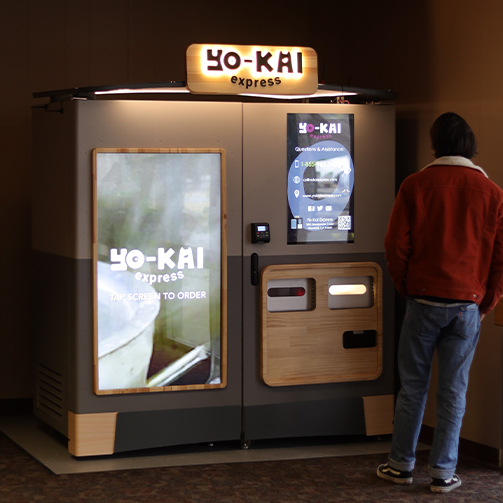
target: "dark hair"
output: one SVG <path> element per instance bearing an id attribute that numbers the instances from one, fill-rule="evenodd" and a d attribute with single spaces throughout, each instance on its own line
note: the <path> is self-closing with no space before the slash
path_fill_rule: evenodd
<path id="1" fill-rule="evenodd" d="M 456 114 L 451 112 L 447 112 L 439 116 L 433 124 L 430 130 L 430 135 L 432 146 L 436 158 L 444 156 L 460 156 L 471 159 L 477 154 L 477 144 L 475 136 L 467 122 L 463 118 Z"/>

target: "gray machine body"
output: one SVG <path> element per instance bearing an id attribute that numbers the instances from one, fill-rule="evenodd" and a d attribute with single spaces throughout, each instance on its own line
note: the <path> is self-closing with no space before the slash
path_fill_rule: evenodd
<path id="1" fill-rule="evenodd" d="M 362 396 L 387 395 L 394 393 L 394 290 L 385 268 L 383 240 L 394 197 L 394 105 L 352 105 L 173 101 L 71 100 L 48 108 L 33 109 L 33 231 L 35 374 L 35 414 L 62 434 L 68 436 L 68 414 L 118 413 L 115 452 L 188 443 L 316 435 L 365 434 Z M 227 309 L 227 386 L 221 389 L 102 395 L 94 393 L 93 349 L 92 150 L 99 147 L 114 148 L 220 148 L 226 151 L 228 304 Z M 259 273 L 266 265 L 370 261 L 378 263 L 383 271 L 383 371 L 376 380 L 368 381 L 277 387 L 267 386 L 260 375 L 260 287 L 251 283 L 251 254 L 258 254 Z M 354 113 L 355 215 L 355 243 L 287 245 L 286 136 L 286 117 L 288 113 Z M 252 243 L 251 223 L 268 221 L 271 231 L 270 243 Z M 54 391 L 50 405 L 39 391 L 50 380 Z"/>

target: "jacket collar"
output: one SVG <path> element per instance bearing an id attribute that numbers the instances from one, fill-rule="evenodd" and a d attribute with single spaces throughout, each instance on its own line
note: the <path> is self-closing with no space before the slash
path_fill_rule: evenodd
<path id="1" fill-rule="evenodd" d="M 483 169 L 476 165 L 472 163 L 472 161 L 464 157 L 460 156 L 445 156 L 436 159 L 435 161 L 424 167 L 421 171 L 430 167 L 437 166 L 446 165 L 467 167 L 473 169 L 477 170 L 484 174 L 488 178 L 489 178 Z"/>

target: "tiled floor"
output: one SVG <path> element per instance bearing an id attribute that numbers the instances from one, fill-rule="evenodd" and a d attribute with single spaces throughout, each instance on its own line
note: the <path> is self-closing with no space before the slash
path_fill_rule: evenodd
<path id="1" fill-rule="evenodd" d="M 319 438 L 287 440 L 261 441 L 254 442 L 249 449 L 242 449 L 239 442 L 232 442 L 152 449 L 146 451 L 87 458 L 75 458 L 68 453 L 65 441 L 33 416 L 0 417 L 0 430 L 12 440 L 55 474 L 67 474 L 145 468 L 226 463 L 234 463 L 347 456 L 367 454 L 383 454 L 383 461 L 390 448 L 390 436 L 383 439 L 353 438 Z"/>

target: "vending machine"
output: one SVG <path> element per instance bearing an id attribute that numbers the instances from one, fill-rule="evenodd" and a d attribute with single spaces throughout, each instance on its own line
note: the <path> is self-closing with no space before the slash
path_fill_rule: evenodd
<path id="1" fill-rule="evenodd" d="M 206 101 L 202 99 L 125 100 L 72 97 L 33 109 L 33 236 L 35 347 L 35 415 L 69 438 L 69 451 L 76 456 L 100 455 L 161 446 L 230 440 L 240 441 L 246 446 L 255 439 L 303 436 L 390 433 L 393 410 L 394 290 L 385 269 L 383 239 L 394 196 L 394 106 L 390 104 L 283 103 L 269 100 Z"/>

